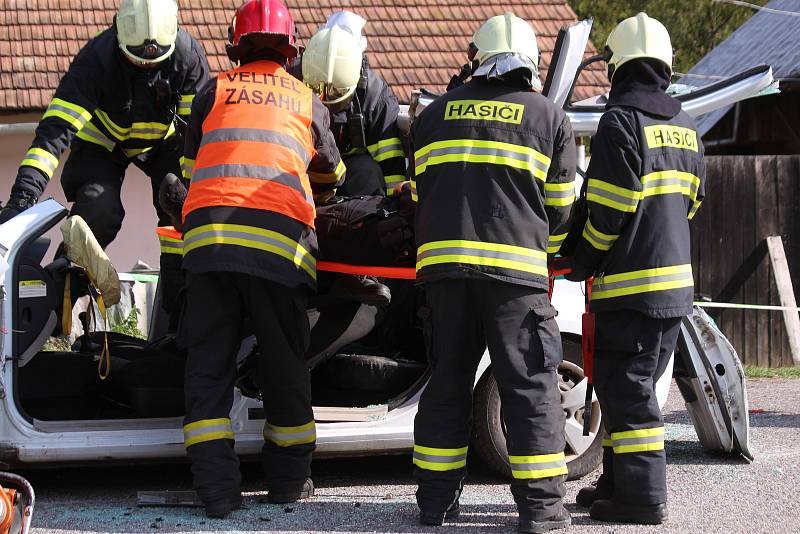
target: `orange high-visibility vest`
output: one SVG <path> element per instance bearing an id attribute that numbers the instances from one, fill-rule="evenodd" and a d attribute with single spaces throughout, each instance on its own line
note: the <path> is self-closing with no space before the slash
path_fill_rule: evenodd
<path id="1" fill-rule="evenodd" d="M 315 153 L 310 126 L 312 121 L 312 91 L 274 62 L 264 60 L 250 63 L 219 75 L 213 107 L 202 125 L 203 136 L 195 162 L 191 185 L 183 209 L 183 218 L 196 209 L 214 206 L 244 207 L 276 212 L 298 220 L 310 227 L 314 226 L 315 210 L 311 189 L 306 169 Z"/>

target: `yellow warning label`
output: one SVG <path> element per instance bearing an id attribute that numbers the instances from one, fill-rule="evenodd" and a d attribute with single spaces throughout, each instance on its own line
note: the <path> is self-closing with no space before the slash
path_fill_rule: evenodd
<path id="1" fill-rule="evenodd" d="M 652 125 L 644 128 L 648 148 L 668 147 L 689 150 L 698 152 L 697 132 L 691 129 L 677 126 L 667 125 Z"/>
<path id="2" fill-rule="evenodd" d="M 496 121 L 514 124 L 521 124 L 525 105 L 499 101 L 461 100 L 456 100 L 447 103 L 444 116 L 444 120 L 483 120 Z"/>
<path id="3" fill-rule="evenodd" d="M 19 282 L 18 295 L 19 298 L 30 298 L 43 297 L 47 295 L 47 288 L 46 283 L 42 280 L 26 280 Z"/>

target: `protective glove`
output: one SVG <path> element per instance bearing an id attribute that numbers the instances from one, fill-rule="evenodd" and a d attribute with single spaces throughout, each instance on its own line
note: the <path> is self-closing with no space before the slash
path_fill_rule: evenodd
<path id="1" fill-rule="evenodd" d="M 12 194 L 12 195 L 5 207 L 0 210 L 0 225 L 6 222 L 35 204 L 35 200 L 31 201 L 31 199 L 24 195 Z"/>
<path id="2" fill-rule="evenodd" d="M 565 278 L 570 281 L 577 282 L 584 281 L 591 277 L 594 274 L 591 269 L 585 267 L 572 261 L 572 258 L 570 258 L 566 265 L 572 270 L 567 274 L 565 274 Z"/>
<path id="3" fill-rule="evenodd" d="M 174 174 L 168 173 L 161 182 L 158 194 L 160 207 L 166 212 L 176 230 L 182 231 L 182 210 L 187 194 L 187 189 L 181 180 Z"/>

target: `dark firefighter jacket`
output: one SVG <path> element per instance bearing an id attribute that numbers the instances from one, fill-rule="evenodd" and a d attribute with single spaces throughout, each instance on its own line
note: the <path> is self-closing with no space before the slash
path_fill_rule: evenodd
<path id="1" fill-rule="evenodd" d="M 575 141 L 569 121 L 564 113 L 539 93 L 519 89 L 504 82 L 479 77 L 437 99 L 420 114 L 412 126 L 414 151 L 412 193 L 418 200 L 416 215 L 417 277 L 423 282 L 446 278 L 485 276 L 544 289 L 548 287 L 547 255 L 556 253 L 566 236 L 572 205 L 575 198 L 574 184 L 576 161 Z"/>
<path id="2" fill-rule="evenodd" d="M 187 118 L 198 87 L 208 79 L 209 68 L 202 46 L 187 33 L 179 28 L 174 54 L 151 70 L 138 69 L 124 58 L 118 46 L 114 27 L 107 29 L 88 42 L 75 57 L 59 85 L 37 128 L 33 142 L 20 166 L 12 194 L 22 195 L 34 203 L 43 192 L 58 165 L 60 156 L 70 145 L 75 136 L 87 142 L 96 144 L 111 152 L 118 146 L 129 157 L 134 157 L 149 150 L 167 138 L 182 133 L 179 126 Z"/>
<path id="3" fill-rule="evenodd" d="M 393 190 L 406 179 L 406 161 L 397 121 L 399 106 L 397 99 L 383 78 L 371 69 L 365 60 L 362 75 L 366 74 L 366 87 L 359 87 L 352 101 L 343 110 L 330 114 L 331 128 L 339 151 L 344 156 L 356 153 L 368 152 L 381 167 L 386 185 L 387 194 L 392 194 Z M 352 132 L 356 127 L 348 124 L 355 124 L 354 115 L 361 113 L 363 117 L 364 147 L 359 147 Z M 292 74 L 302 79 L 301 61 L 297 61 L 289 69 Z"/>
<path id="4" fill-rule="evenodd" d="M 634 310 L 656 318 L 678 317 L 690 313 L 693 299 L 693 278 L 691 265 L 689 220 L 694 216 L 704 196 L 705 171 L 702 146 L 693 121 L 673 99 L 674 107 L 664 94 L 664 84 L 659 95 L 649 94 L 640 87 L 626 92 L 612 90 L 608 111 L 603 115 L 592 143 L 592 156 L 587 175 L 586 197 L 589 215 L 573 259 L 574 269 L 587 275 L 596 274 L 591 300 L 591 309 L 598 312 L 626 309 Z M 631 78 L 648 79 L 646 70 L 635 71 L 628 68 L 627 73 Z"/>
<path id="5" fill-rule="evenodd" d="M 213 79 L 200 90 L 193 104 L 186 133 L 184 178 L 191 181 L 184 209 L 184 241 L 170 246 L 183 248 L 183 267 L 191 272 L 225 271 L 242 273 L 265 278 L 290 287 L 305 285 L 315 288 L 317 240 L 313 226 L 314 204 L 311 193 L 322 194 L 336 187 L 344 177 L 345 169 L 330 130 L 328 111 L 315 94 L 274 62 L 264 60 L 246 64 Z"/>

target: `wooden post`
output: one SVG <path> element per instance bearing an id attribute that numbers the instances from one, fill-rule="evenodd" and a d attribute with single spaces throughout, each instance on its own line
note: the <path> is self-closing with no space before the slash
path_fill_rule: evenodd
<path id="1" fill-rule="evenodd" d="M 770 236 L 766 238 L 773 273 L 780 300 L 780 305 L 786 308 L 782 311 L 792 357 L 795 366 L 800 366 L 800 316 L 796 310 L 797 306 L 789 269 L 781 236 Z"/>

